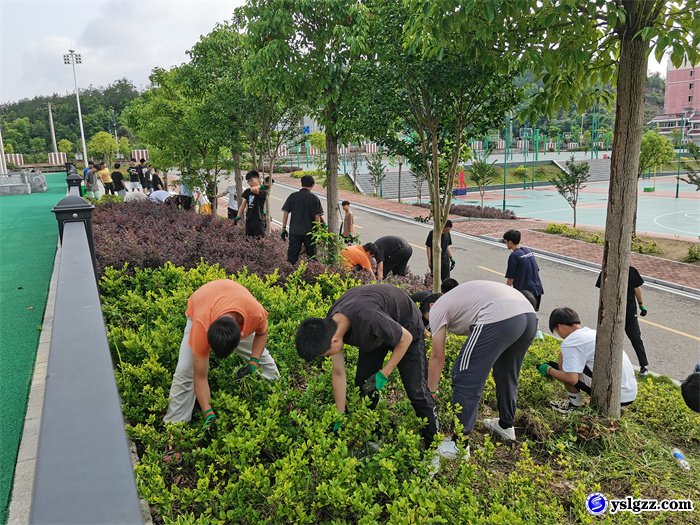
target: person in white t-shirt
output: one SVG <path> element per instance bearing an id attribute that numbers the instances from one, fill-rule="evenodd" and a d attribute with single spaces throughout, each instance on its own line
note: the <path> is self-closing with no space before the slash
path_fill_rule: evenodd
<path id="1" fill-rule="evenodd" d="M 581 391 L 591 394 L 592 375 L 594 370 L 594 363 L 596 331 L 582 325 L 578 315 L 573 309 L 567 307 L 554 309 L 550 315 L 549 324 L 550 331 L 562 339 L 561 350 L 558 361 L 540 364 L 537 368 L 542 376 L 550 376 L 563 383 L 568 393 L 568 400 L 561 402 L 553 401 L 549 404 L 557 411 L 561 413 L 567 413 L 582 407 Z M 626 406 L 633 402 L 637 395 L 637 384 L 631 362 L 627 354 L 623 350 L 621 386 L 621 405 Z"/>
<path id="2" fill-rule="evenodd" d="M 227 212 L 228 219 L 234 220 L 238 213 L 238 200 L 235 185 L 229 185 L 224 191 L 216 195 L 216 199 L 229 195 L 228 201 Z"/>

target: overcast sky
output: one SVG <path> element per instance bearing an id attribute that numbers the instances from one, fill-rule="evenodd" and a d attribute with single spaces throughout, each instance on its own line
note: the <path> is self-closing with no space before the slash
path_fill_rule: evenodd
<path id="1" fill-rule="evenodd" d="M 186 61 L 186 51 L 194 45 L 201 35 L 210 32 L 216 23 L 229 19 L 235 7 L 242 4 L 244 0 L 0 0 L 0 103 L 56 93 L 74 92 L 71 68 L 63 64 L 63 55 L 71 47 L 82 54 L 83 64 L 77 67 L 79 87 L 104 86 L 117 79 L 128 77 L 140 90 L 147 85 L 149 72 L 156 66 L 166 68 Z M 659 65 L 652 57 L 649 71 L 659 71 L 665 77 L 665 64 Z"/>

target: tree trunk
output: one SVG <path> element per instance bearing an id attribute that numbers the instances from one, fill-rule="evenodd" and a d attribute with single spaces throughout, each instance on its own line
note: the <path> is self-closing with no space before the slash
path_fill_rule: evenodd
<path id="1" fill-rule="evenodd" d="M 338 137 L 336 133 L 326 130 L 326 154 L 327 182 L 326 186 L 327 198 L 327 220 L 329 232 L 337 232 L 339 227 L 338 211 L 337 207 L 338 197 Z"/>
<path id="2" fill-rule="evenodd" d="M 234 163 L 234 178 L 236 193 L 236 199 L 239 201 L 243 192 L 243 180 L 241 168 L 241 154 L 238 152 L 232 152 L 233 159 Z"/>
<path id="3" fill-rule="evenodd" d="M 401 203 L 401 183 L 402 167 L 402 163 L 400 160 L 398 163 L 398 202 Z"/>
<path id="4" fill-rule="evenodd" d="M 572 208 L 573 210 L 573 228 L 576 228 L 577 220 L 577 209 L 575 204 Z"/>
<path id="5" fill-rule="evenodd" d="M 265 215 L 266 227 L 266 234 L 269 234 L 271 229 L 270 197 L 272 189 L 273 183 L 272 185 L 274 167 L 274 163 L 276 159 L 276 155 L 270 155 L 269 160 L 269 173 L 268 196 L 265 202 L 265 209 L 266 217 Z M 262 183 L 264 184 L 265 178 L 263 174 L 263 179 Z"/>
<path id="6" fill-rule="evenodd" d="M 639 3 L 635 0 L 625 0 L 624 5 L 627 17 L 624 27 L 619 31 L 621 40 L 617 86 L 615 130 L 612 154 L 604 249 L 595 356 L 592 384 L 592 404 L 601 409 L 604 414 L 616 418 L 620 416 L 620 399 L 622 355 L 630 247 L 631 243 L 633 214 L 636 206 L 637 176 L 642 133 L 648 50 L 649 44 L 637 36 L 639 30 L 646 25 L 653 3 Z"/>
<path id="7" fill-rule="evenodd" d="M 433 267 L 433 292 L 436 293 L 440 292 L 442 280 L 441 269 L 441 236 L 445 221 L 443 217 L 443 208 L 441 204 L 440 193 L 440 182 L 438 148 L 437 133 L 432 133 L 430 148 L 432 162 L 426 168 L 432 175 L 429 182 L 432 213 L 433 217 L 432 263 Z"/>

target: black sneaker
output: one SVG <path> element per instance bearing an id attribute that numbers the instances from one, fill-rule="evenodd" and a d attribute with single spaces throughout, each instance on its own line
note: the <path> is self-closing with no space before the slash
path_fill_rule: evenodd
<path id="1" fill-rule="evenodd" d="M 581 408 L 581 407 L 573 404 L 567 400 L 565 401 L 550 401 L 550 406 L 556 411 L 560 413 L 565 414 L 570 413 Z"/>
<path id="2" fill-rule="evenodd" d="M 642 366 L 639 370 L 639 375 L 643 377 L 648 375 L 649 373 L 649 371 L 646 366 Z"/>

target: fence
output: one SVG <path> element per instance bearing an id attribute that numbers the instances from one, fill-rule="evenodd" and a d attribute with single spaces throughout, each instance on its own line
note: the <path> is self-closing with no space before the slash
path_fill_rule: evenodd
<path id="1" fill-rule="evenodd" d="M 24 163 L 23 154 L 11 153 L 5 153 L 5 159 L 7 164 L 12 164 L 16 166 L 24 166 Z"/>
<path id="2" fill-rule="evenodd" d="M 133 471 L 95 277 L 86 268 L 94 267 L 94 250 L 92 244 L 91 215 L 94 208 L 85 200 L 75 195 L 68 195 L 53 208 L 59 224 L 61 248 L 53 323 L 30 520 L 31 524 L 78 523 L 97 523 L 142 524 L 143 520 L 140 510 Z"/>

